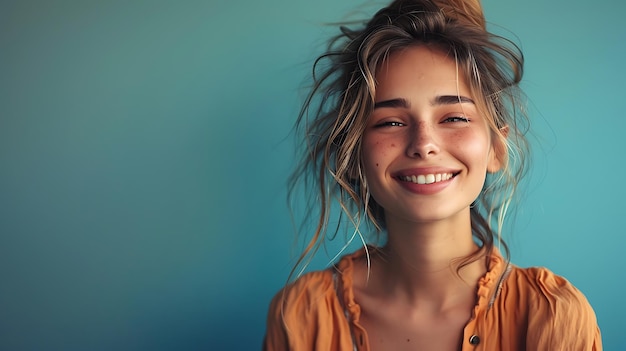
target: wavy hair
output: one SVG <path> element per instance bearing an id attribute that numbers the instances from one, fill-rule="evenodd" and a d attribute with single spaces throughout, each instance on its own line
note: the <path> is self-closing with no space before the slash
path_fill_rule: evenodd
<path id="1" fill-rule="evenodd" d="M 519 47 L 511 41 L 487 31 L 479 0 L 397 0 L 376 13 L 369 21 L 357 28 L 340 27 L 341 33 L 330 40 L 326 53 L 317 58 L 313 66 L 313 84 L 300 112 L 294 129 L 302 135 L 301 160 L 289 179 L 289 198 L 293 200 L 298 186 L 304 186 L 307 202 L 307 217 L 303 223 L 316 219 L 315 229 L 296 265 L 305 267 L 327 237 L 334 237 L 340 227 L 330 228 L 331 218 L 335 213 L 334 203 L 339 205 L 339 222 L 346 217 L 351 221 L 364 244 L 373 238 L 360 235 L 359 227 L 363 221 L 372 225 L 377 240 L 385 228 L 384 210 L 370 196 L 362 169 L 361 156 L 362 136 L 374 104 L 377 70 L 390 54 L 407 47 L 417 45 L 427 45 L 445 52 L 456 60 L 460 73 L 468 83 L 478 109 L 488 120 L 493 142 L 506 148 L 501 171 L 488 176 L 481 193 L 471 207 L 472 234 L 481 247 L 478 251 L 463 259 L 461 266 L 476 260 L 485 252 L 490 253 L 497 242 L 503 249 L 505 256 L 509 258 L 509 251 L 501 236 L 505 215 L 526 168 L 528 144 L 525 138 L 528 122 L 523 110 L 519 85 L 523 71 L 523 56 Z"/>

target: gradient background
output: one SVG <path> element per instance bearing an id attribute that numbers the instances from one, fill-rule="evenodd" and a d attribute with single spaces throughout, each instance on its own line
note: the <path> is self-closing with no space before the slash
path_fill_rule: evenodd
<path id="1" fill-rule="evenodd" d="M 359 2 L 329 0 L 207 1 L 194 0 L 164 1 L 1 0 L 0 5 L 0 350 L 259 350 L 269 299 L 284 283 L 292 263 L 292 228 L 285 202 L 285 182 L 292 163 L 293 140 L 288 135 L 301 101 L 310 65 L 333 29 L 322 24 L 343 19 L 353 10 L 372 14 L 372 6 L 358 7 Z M 626 350 L 625 247 L 624 204 L 626 183 L 621 180 L 626 142 L 625 93 L 626 29 L 622 17 L 626 6 L 619 0 L 584 1 L 580 0 L 484 0 L 485 13 L 495 30 L 515 32 L 528 60 L 524 86 L 532 101 L 530 112 L 535 128 L 535 160 L 526 196 L 510 240 L 513 260 L 520 265 L 544 265 L 565 276 L 587 295 L 598 315 L 606 350 Z M 321 268 L 326 260 L 320 257 L 311 268 Z"/>

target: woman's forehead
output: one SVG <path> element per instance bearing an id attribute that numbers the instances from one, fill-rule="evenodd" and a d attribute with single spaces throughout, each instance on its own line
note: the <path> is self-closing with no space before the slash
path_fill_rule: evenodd
<path id="1" fill-rule="evenodd" d="M 377 100 L 388 94 L 392 95 L 418 93 L 428 93 L 436 95 L 461 95 L 471 97 L 471 92 L 466 81 L 466 76 L 454 58 L 441 50 L 425 46 L 412 46 L 392 53 L 380 66 L 375 75 L 376 87 L 375 95 Z"/>

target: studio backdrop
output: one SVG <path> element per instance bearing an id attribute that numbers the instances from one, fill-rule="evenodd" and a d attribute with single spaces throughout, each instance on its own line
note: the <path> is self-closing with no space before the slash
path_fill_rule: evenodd
<path id="1" fill-rule="evenodd" d="M 284 285 L 300 246 L 293 245 L 294 229 L 286 203 L 286 180 L 294 164 L 294 140 L 290 132 L 305 94 L 312 63 L 338 26 L 326 24 L 368 16 L 384 2 L 279 0 L 257 1 L 195 0 L 77 1 L 1 0 L 0 6 L 0 350 L 260 350 L 269 298 Z M 530 100 L 528 112 L 532 122 L 533 163 L 513 227 L 505 234 L 516 265 L 543 265 L 566 277 L 585 293 L 597 313 L 606 350 L 626 350 L 624 286 L 626 231 L 624 224 L 626 125 L 623 106 L 626 77 L 626 27 L 622 18 L 626 8 L 622 1 L 542 0 L 483 0 L 490 28 L 514 40 L 525 51 L 526 69 L 523 87 Z M 324 268 L 337 246 L 313 260 L 310 269 Z"/>

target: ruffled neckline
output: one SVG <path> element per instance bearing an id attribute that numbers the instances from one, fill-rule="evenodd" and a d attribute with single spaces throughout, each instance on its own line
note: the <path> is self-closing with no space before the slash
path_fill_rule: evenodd
<path id="1" fill-rule="evenodd" d="M 495 247 L 488 257 L 487 272 L 477 281 L 477 297 L 473 312 L 472 318 L 478 315 L 481 311 L 489 309 L 500 289 L 502 283 L 509 271 L 510 264 L 502 256 Z M 374 247 L 368 247 L 367 250 L 363 248 L 351 254 L 345 256 L 336 264 L 335 268 L 338 274 L 339 284 L 337 291 L 340 295 L 342 304 L 351 317 L 351 321 L 358 322 L 360 315 L 360 307 L 355 300 L 353 285 L 354 263 L 357 260 L 365 256 L 367 251 L 371 252 L 378 249 Z"/>

